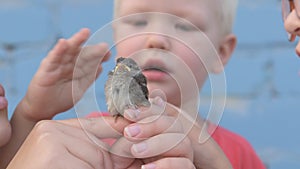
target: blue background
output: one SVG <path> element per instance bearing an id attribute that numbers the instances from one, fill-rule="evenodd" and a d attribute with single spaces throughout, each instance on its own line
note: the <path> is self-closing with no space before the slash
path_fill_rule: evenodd
<path id="1" fill-rule="evenodd" d="M 221 125 L 240 134 L 249 140 L 263 161 L 272 169 L 288 168 L 293 169 L 300 168 L 300 136 L 299 131 L 300 127 L 298 119 L 300 119 L 300 60 L 294 52 L 295 43 L 288 43 L 287 35 L 283 28 L 279 1 L 263 0 L 254 0 L 250 1 L 240 0 L 234 30 L 238 38 L 238 45 L 232 59 L 225 69 L 227 84 L 227 98 L 226 109 L 221 120 Z M 6 87 L 10 115 L 17 104 L 24 95 L 31 78 L 38 67 L 40 62 L 59 37 L 69 37 L 83 27 L 89 27 L 93 33 L 112 20 L 112 1 L 104 0 L 88 0 L 84 1 L 76 0 L 0 0 L 0 82 Z M 73 109 L 54 118 L 58 119 L 77 117 Z M 95 86 L 101 86 L 105 80 L 105 76 L 101 76 Z M 112 61 L 105 65 L 104 75 L 113 65 Z M 97 90 L 97 96 L 101 101 L 103 94 L 103 90 Z M 210 91 L 204 89 L 202 97 L 208 96 Z M 100 109 L 105 109 L 105 105 L 100 101 L 99 105 Z M 13 47 L 10 51 L 7 47 Z"/>

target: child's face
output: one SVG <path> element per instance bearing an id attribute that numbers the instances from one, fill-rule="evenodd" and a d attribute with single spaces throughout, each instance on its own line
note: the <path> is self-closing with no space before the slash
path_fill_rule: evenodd
<path id="1" fill-rule="evenodd" d="M 175 105 L 180 105 L 182 97 L 182 92 L 186 95 L 198 93 L 206 79 L 208 71 L 211 71 L 215 65 L 222 66 L 215 63 L 217 55 L 212 47 L 211 42 L 217 50 L 223 39 L 219 23 L 220 23 L 218 9 L 215 0 L 124 0 L 120 0 L 116 18 L 125 17 L 114 24 L 117 55 L 117 57 L 131 57 L 136 60 L 143 70 L 143 72 L 147 79 L 150 92 L 156 89 L 162 90 L 166 96 L 169 102 Z M 192 86 L 193 80 L 196 82 L 196 89 Z"/>

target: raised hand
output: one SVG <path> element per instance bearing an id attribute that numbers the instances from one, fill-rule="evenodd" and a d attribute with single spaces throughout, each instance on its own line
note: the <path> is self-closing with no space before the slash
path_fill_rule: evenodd
<path id="1" fill-rule="evenodd" d="M 54 115 L 67 110 L 73 107 L 75 103 L 79 100 L 88 87 L 92 84 L 102 70 L 101 63 L 109 58 L 110 53 L 106 44 L 99 44 L 82 48 L 83 43 L 88 39 L 90 33 L 88 29 L 83 29 L 74 35 L 69 39 L 60 39 L 55 46 L 42 61 L 40 66 L 33 78 L 30 84 L 26 95 L 17 108 L 20 108 L 26 118 L 36 121 L 43 119 L 51 119 Z M 72 89 L 75 83 L 75 95 L 72 95 Z"/>
<path id="2" fill-rule="evenodd" d="M 109 59 L 110 53 L 106 44 L 100 44 L 83 47 L 83 43 L 87 41 L 90 33 L 89 29 L 83 29 L 68 39 L 60 39 L 55 46 L 42 61 L 28 88 L 28 90 L 25 96 L 17 106 L 12 117 L 10 122 L 12 127 L 11 138 L 10 143 L 1 148 L 0 161 L 0 167 L 5 168 L 9 162 L 14 156 L 31 130 L 38 121 L 43 120 L 50 119 L 57 114 L 65 111 L 73 107 L 76 102 L 80 99 L 86 90 L 94 81 L 100 73 L 102 69 L 101 63 Z"/>

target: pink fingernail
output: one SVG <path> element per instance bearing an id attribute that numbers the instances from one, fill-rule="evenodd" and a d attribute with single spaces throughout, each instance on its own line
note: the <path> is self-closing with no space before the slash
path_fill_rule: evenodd
<path id="1" fill-rule="evenodd" d="M 155 169 L 156 167 L 156 165 L 152 163 L 149 164 L 143 165 L 142 165 L 141 169 Z"/>
<path id="2" fill-rule="evenodd" d="M 127 115 L 132 119 L 133 119 L 137 118 L 140 113 L 140 110 L 138 109 L 128 109 L 126 110 L 125 110 Z"/>
<path id="3" fill-rule="evenodd" d="M 145 152 L 143 151 L 147 150 L 147 144 L 143 142 L 137 144 L 135 144 L 132 146 L 133 150 L 137 153 L 139 154 L 140 153 Z"/>
<path id="4" fill-rule="evenodd" d="M 165 105 L 165 101 L 160 97 L 156 97 L 154 100 L 154 103 L 159 106 L 162 107 L 166 106 Z"/>
<path id="5" fill-rule="evenodd" d="M 134 137 L 140 133 L 141 131 L 140 127 L 137 125 L 131 125 L 133 126 L 126 127 L 124 130 L 127 135 L 131 137 Z"/>
<path id="6" fill-rule="evenodd" d="M 2 109 L 6 108 L 8 103 L 7 102 L 6 98 L 2 97 L 0 97 L 0 109 Z"/>

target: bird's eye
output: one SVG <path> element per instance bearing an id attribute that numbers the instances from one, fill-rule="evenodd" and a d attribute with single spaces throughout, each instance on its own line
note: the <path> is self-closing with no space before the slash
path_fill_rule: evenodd
<path id="1" fill-rule="evenodd" d="M 119 57 L 116 62 L 119 63 L 123 61 L 124 60 L 126 59 L 122 57 Z"/>

